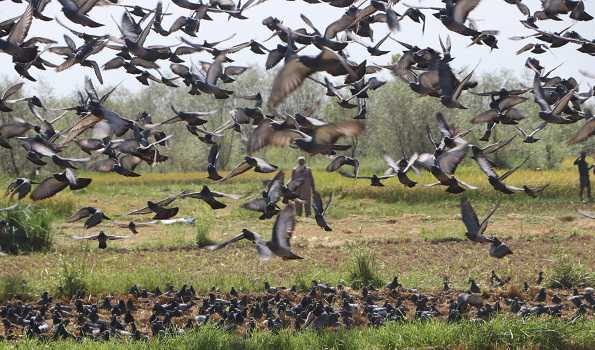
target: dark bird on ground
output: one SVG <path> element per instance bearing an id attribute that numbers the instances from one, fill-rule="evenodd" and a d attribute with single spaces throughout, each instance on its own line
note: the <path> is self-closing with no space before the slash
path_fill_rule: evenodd
<path id="1" fill-rule="evenodd" d="M 489 251 L 490 256 L 500 259 L 508 255 L 513 254 L 512 250 L 505 244 L 502 242 L 496 237 L 493 237 L 489 240 L 491 240 L 491 245 Z"/>
<path id="2" fill-rule="evenodd" d="M 107 241 L 112 240 L 120 240 L 125 239 L 130 237 L 126 236 L 124 236 L 106 235 L 104 231 L 100 231 L 99 234 L 95 235 L 87 236 L 76 236 L 72 237 L 73 239 L 78 240 L 93 240 L 98 241 L 98 248 L 101 249 L 106 249 L 107 247 Z"/>
<path id="3" fill-rule="evenodd" d="M 78 221 L 82 219 L 87 218 L 84 224 L 85 229 L 89 229 L 98 225 L 104 220 L 112 220 L 104 214 L 100 209 L 93 207 L 84 207 L 79 210 L 67 219 L 66 220 L 67 223 L 72 223 Z"/>
<path id="4" fill-rule="evenodd" d="M 495 205 L 493 209 L 489 212 L 481 223 L 480 223 L 476 213 L 468 199 L 466 197 L 462 197 L 460 203 L 462 219 L 467 231 L 465 234 L 468 239 L 472 241 L 481 243 L 492 242 L 492 239 L 485 237 L 484 234 L 487 228 L 489 220 L 499 207 L 499 202 Z"/>
<path id="5" fill-rule="evenodd" d="M 326 222 L 325 215 L 332 202 L 332 193 L 330 193 L 326 205 L 322 201 L 322 199 L 319 192 L 313 190 L 313 197 L 312 206 L 314 210 L 315 214 L 315 218 L 317 225 L 323 229 L 328 232 L 333 230 Z"/>

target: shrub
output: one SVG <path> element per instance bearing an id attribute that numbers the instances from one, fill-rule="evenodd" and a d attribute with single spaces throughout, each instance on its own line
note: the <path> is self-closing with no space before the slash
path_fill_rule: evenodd
<path id="1" fill-rule="evenodd" d="M 0 246 L 3 251 L 10 254 L 17 254 L 21 252 L 45 251 L 50 249 L 52 245 L 52 239 L 51 224 L 53 218 L 46 209 L 41 209 L 30 206 L 19 206 L 15 209 L 0 213 Z"/>
<path id="2" fill-rule="evenodd" d="M 557 258 L 553 267 L 550 273 L 548 284 L 549 288 L 563 288 L 568 289 L 583 286 L 594 282 L 593 279 L 593 275 L 591 275 L 587 272 L 582 264 L 573 261 L 566 255 Z"/>
<path id="3" fill-rule="evenodd" d="M 352 255 L 352 259 L 349 271 L 349 276 L 348 280 L 353 288 L 360 288 L 364 286 L 370 286 L 376 288 L 381 287 L 384 283 L 378 272 L 379 266 L 375 255 L 366 249 L 356 249 Z"/>
<path id="4" fill-rule="evenodd" d="M 21 276 L 14 274 L 16 275 L 11 275 L 0 277 L 0 302 L 4 302 L 10 299 L 18 298 L 21 299 L 25 299 L 29 298 L 32 294 L 31 288 L 28 284 L 27 280 Z"/>

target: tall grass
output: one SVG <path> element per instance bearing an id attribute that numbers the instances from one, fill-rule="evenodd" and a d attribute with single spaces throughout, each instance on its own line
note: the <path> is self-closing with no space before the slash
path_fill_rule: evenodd
<path id="1" fill-rule="evenodd" d="M 381 287 L 384 283 L 379 273 L 379 267 L 378 262 L 374 253 L 367 249 L 355 248 L 352 254 L 352 260 L 349 269 L 348 283 L 349 281 L 352 287 L 358 289 L 367 286 L 377 288 Z"/>
<path id="2" fill-rule="evenodd" d="M 88 290 L 88 284 L 87 280 L 89 277 L 89 273 L 85 261 L 78 259 L 72 259 L 62 258 L 62 263 L 60 271 L 57 274 L 57 280 L 58 284 L 57 289 L 58 295 L 70 298 L 76 295 L 86 293 Z"/>
<path id="3" fill-rule="evenodd" d="M 589 286 L 595 283 L 595 273 L 589 273 L 581 263 L 572 259 L 567 255 L 561 255 L 556 258 L 548 280 L 548 286 L 551 288 L 566 288 L 564 289 L 577 288 L 583 286 Z"/>
<path id="4" fill-rule="evenodd" d="M 446 323 L 438 321 L 396 323 L 392 322 L 378 328 L 359 328 L 348 330 L 303 331 L 298 333 L 284 329 L 278 333 L 258 332 L 249 337 L 240 337 L 210 325 L 199 328 L 183 335 L 169 335 L 146 342 L 138 342 L 114 339 L 108 342 L 96 342 L 85 340 L 80 342 L 70 341 L 43 342 L 33 339 L 25 339 L 17 344 L 19 349 L 108 349 L 203 349 L 207 350 L 226 349 L 292 350 L 315 349 L 485 349 L 541 349 L 546 350 L 563 349 L 586 350 L 595 348 L 595 322 L 583 321 L 572 323 L 557 319 L 511 319 L 502 317 L 481 323 L 469 321 Z"/>
<path id="5" fill-rule="evenodd" d="M 18 274 L 11 274 L 11 275 L 0 277 L 0 302 L 4 302 L 11 299 L 16 298 L 22 300 L 26 300 L 32 295 L 32 291 L 29 285 L 27 280 L 22 276 Z"/>
<path id="6" fill-rule="evenodd" d="M 48 210 L 31 206 L 24 206 L 20 205 L 15 209 L 0 213 L 0 249 L 5 252 L 11 254 L 17 254 L 22 252 L 45 251 L 49 250 L 52 245 L 52 237 L 51 224 L 54 218 Z"/>

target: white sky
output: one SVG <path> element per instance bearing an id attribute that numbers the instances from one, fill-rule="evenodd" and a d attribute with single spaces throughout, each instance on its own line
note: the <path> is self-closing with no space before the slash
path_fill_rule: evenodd
<path id="1" fill-rule="evenodd" d="M 518 22 L 523 17 L 515 6 L 507 4 L 502 0 L 483 0 L 476 10 L 469 17 L 476 20 L 480 29 L 499 30 L 499 49 L 492 52 L 485 46 L 475 46 L 467 48 L 470 39 L 448 31 L 431 15 L 432 11 L 426 11 L 427 22 L 425 34 L 421 34 L 421 26 L 406 18 L 402 23 L 401 31 L 393 33 L 393 38 L 422 47 L 429 46 L 439 49 L 438 36 L 450 35 L 453 43 L 454 68 L 472 67 L 481 61 L 478 72 L 496 72 L 502 69 L 509 69 L 520 75 L 525 71 L 523 65 L 530 52 L 519 56 L 514 53 L 532 38 L 521 42 L 508 40 L 511 36 L 532 34 Z M 327 25 L 341 16 L 345 9 L 334 8 L 325 3 L 309 4 L 303 1 L 270 0 L 245 12 L 248 20 L 229 19 L 223 14 L 211 14 L 215 21 L 203 21 L 197 38 L 188 37 L 192 42 L 215 41 L 236 33 L 236 37 L 221 47 L 255 39 L 261 42 L 270 36 L 271 32 L 260 23 L 267 16 L 277 17 L 293 29 L 305 27 L 298 14 L 303 13 L 311 19 L 322 33 Z M 563 76 L 573 75 L 585 83 L 594 83 L 576 72 L 581 69 L 595 73 L 595 58 L 576 51 L 577 45 L 570 44 L 541 55 L 535 55 L 547 69 L 563 63 L 557 73 Z M 71 28 L 96 34 L 120 34 L 111 17 L 119 20 L 124 9 L 119 7 L 96 7 L 90 13 L 90 17 L 106 26 L 93 29 L 81 27 L 65 19 L 58 1 L 54 0 L 47 7 L 43 14 L 50 17 L 58 17 Z M 84 75 L 95 77 L 91 69 L 77 65 L 59 74 L 50 70 L 45 72 L 32 68 L 32 76 L 50 83 L 60 95 L 68 94 L 75 88 L 82 85 Z M 67 31 L 56 23 L 35 19 L 29 36 L 45 36 L 64 44 L 62 36 Z M 264 65 L 265 56 L 256 55 L 247 49 L 231 56 L 237 65 Z M 24 11 L 27 3 L 18 4 L 3 0 L 0 4 L 0 21 L 19 15 Z M 179 37 L 185 34 L 181 31 L 165 38 L 155 33 L 150 34 L 146 44 L 165 44 L 174 45 L 180 42 Z M 180 15 L 189 15 L 191 11 L 179 8 L 168 0 L 164 0 L 164 7 L 174 14 L 164 19 L 164 28 L 168 29 L 172 22 Z M 10 57 L 0 52 L 0 76 L 16 77 Z M 573 28 L 585 37 L 595 39 L 595 26 L 592 22 L 576 22 Z M 538 23 L 543 30 L 556 31 L 575 22 L 565 15 L 565 22 L 546 21 Z M 428 6 L 440 6 L 440 0 L 403 0 L 395 9 L 399 14 L 405 11 L 403 3 Z M 104 81 L 109 85 L 131 76 L 120 70 L 104 72 Z M 360 61 L 367 57 L 367 50 L 353 43 L 348 51 L 354 61 Z M 115 55 L 115 51 L 107 49 L 92 58 L 102 65 Z M 375 41 L 387 34 L 386 24 L 373 24 Z M 381 48 L 396 53 L 402 52 L 403 48 L 388 39 Z M 387 64 L 392 54 L 367 59 L 369 63 Z M 124 4 L 141 4 L 145 7 L 154 8 L 157 1 L 120 1 Z M 143 87 L 134 78 L 129 78 L 124 83 L 129 89 L 137 90 Z M 194 62 L 211 59 L 210 54 L 198 53 L 191 56 Z M 540 0 L 523 0 L 534 11 L 540 8 Z M 43 57 L 55 63 L 61 62 L 63 58 L 47 52 Z M 595 16 L 595 8 L 592 1 L 586 1 L 587 12 Z M 270 48 L 275 48 L 278 38 L 263 44 Z M 316 53 L 317 49 L 311 48 L 304 53 Z M 78 46 L 82 42 L 71 35 Z M 33 83 L 27 82 L 28 89 L 33 89 Z M 169 62 L 161 61 L 163 67 L 169 66 Z M 188 61 L 190 56 L 181 57 Z"/>

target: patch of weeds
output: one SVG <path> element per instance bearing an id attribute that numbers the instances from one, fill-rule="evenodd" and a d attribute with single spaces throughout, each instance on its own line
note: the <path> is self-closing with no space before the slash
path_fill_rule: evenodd
<path id="1" fill-rule="evenodd" d="M 88 285 L 86 280 L 88 273 L 85 263 L 81 261 L 71 260 L 70 261 L 63 259 L 61 269 L 58 273 L 58 295 L 71 298 L 76 295 L 83 294 L 88 291 Z"/>
<path id="2" fill-rule="evenodd" d="M 17 298 L 23 300 L 28 299 L 32 295 L 32 291 L 26 279 L 19 275 L 16 274 L 0 277 L 0 302 L 4 302 L 8 300 Z"/>
<path id="3" fill-rule="evenodd" d="M 364 286 L 370 286 L 376 288 L 383 286 L 384 282 L 378 272 L 380 267 L 376 257 L 372 252 L 366 249 L 356 249 L 352 254 L 352 260 L 349 269 L 348 281 L 352 287 L 358 289 Z"/>
<path id="4" fill-rule="evenodd" d="M 27 206 L 23 206 L 19 205 L 16 209 L 0 213 L 0 246 L 3 251 L 9 254 L 17 254 L 21 252 L 48 251 L 52 245 L 52 239 L 51 224 L 53 220 L 53 216 L 49 214 L 48 210 Z"/>
<path id="5" fill-rule="evenodd" d="M 587 285 L 593 282 L 593 274 L 588 273 L 583 265 L 578 262 L 572 261 L 568 255 L 562 255 L 557 258 L 550 273 L 549 274 L 548 287 L 553 288 L 560 288 L 569 289 Z"/>
<path id="6" fill-rule="evenodd" d="M 209 245 L 216 244 L 209 236 L 212 225 L 211 219 L 204 218 L 199 220 L 195 223 L 196 229 L 196 242 L 199 247 L 203 247 Z"/>

